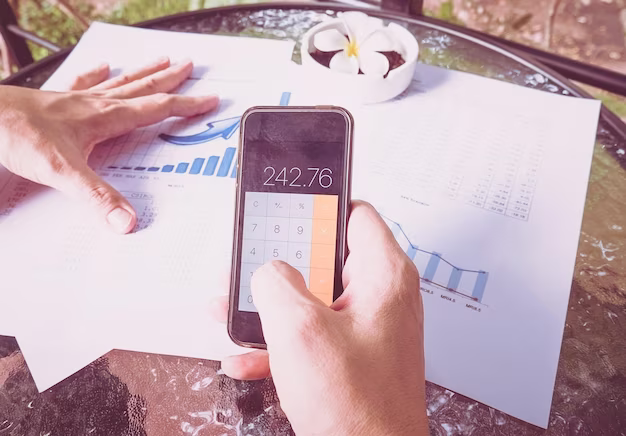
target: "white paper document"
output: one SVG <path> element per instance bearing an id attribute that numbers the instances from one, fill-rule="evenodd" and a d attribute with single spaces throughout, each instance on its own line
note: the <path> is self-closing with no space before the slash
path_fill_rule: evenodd
<path id="1" fill-rule="evenodd" d="M 47 389 L 113 348 L 212 359 L 243 351 L 229 341 L 225 327 L 212 321 L 207 311 L 212 298 L 227 291 L 231 251 L 239 116 L 252 105 L 343 104 L 355 115 L 353 198 L 370 200 L 383 215 L 398 241 L 420 270 L 425 317 L 426 372 L 429 380 L 533 424 L 546 428 L 558 362 L 600 106 L 597 101 L 554 95 L 451 70 L 419 65 L 411 87 L 394 101 L 368 106 L 353 105 L 334 96 L 312 95 L 283 80 L 282 87 L 253 79 L 274 74 L 291 56 L 293 43 L 155 32 L 100 24 L 93 26 L 45 88 L 62 89 L 86 66 L 109 61 L 117 73 L 126 72 L 159 56 L 192 57 L 196 66 L 192 77 L 177 91 L 191 96 L 217 92 L 223 100 L 217 112 L 189 119 L 174 118 L 98 145 L 89 160 L 92 167 L 129 199 L 139 213 L 138 229 L 131 235 L 119 236 L 98 225 L 86 209 L 51 190 L 14 177 L 0 167 L 0 304 L 11 308 L 0 321 L 0 334 L 16 336 L 39 390 Z M 274 63 L 252 72 L 230 56 L 233 51 L 246 53 L 261 52 Z"/>
<path id="2" fill-rule="evenodd" d="M 80 42 L 63 64 L 63 68 L 58 69 L 41 89 L 59 90 L 67 89 L 76 75 L 107 61 L 114 75 L 131 71 L 151 63 L 163 56 L 168 56 L 173 64 L 188 59 L 194 61 L 194 68 L 190 78 L 233 81 L 258 81 L 260 76 L 275 73 L 278 67 L 291 59 L 294 46 L 294 42 L 255 38 L 207 35 L 146 29 L 94 22 L 81 38 Z"/>
<path id="3" fill-rule="evenodd" d="M 355 118 L 353 197 L 368 200 L 382 213 L 396 238 L 420 271 L 425 318 L 426 379 L 541 427 L 547 427 L 571 285 L 600 106 L 598 101 L 556 95 L 459 72 L 419 64 L 413 83 L 400 97 L 392 101 L 370 106 L 349 106 Z M 311 102 L 310 97 L 299 100 L 294 92 L 293 105 Z M 334 103 L 330 97 L 322 103 Z"/>
<path id="4" fill-rule="evenodd" d="M 120 237 L 99 225 L 87 210 L 56 192 L 11 175 L 0 167 L 0 283 L 2 305 L 11 308 L 0 320 L 0 334 L 16 336 L 38 387 L 42 392 L 114 348 L 211 359 L 241 352 L 229 339 L 224 326 L 212 321 L 208 313 L 212 298 L 228 292 L 234 205 L 234 180 L 240 115 L 250 106 L 288 104 L 289 94 L 264 82 L 262 87 L 255 81 L 260 73 L 269 73 L 290 60 L 294 42 L 151 31 L 95 23 L 86 33 L 84 38 L 44 88 L 63 91 L 76 75 L 106 60 L 117 74 L 127 73 L 162 56 L 170 56 L 173 62 L 196 53 L 193 73 L 177 92 L 187 95 L 220 94 L 220 108 L 208 114 L 188 119 L 174 118 L 98 145 L 90 157 L 90 165 L 131 201 L 140 216 L 135 233 Z M 263 54 L 265 68 L 243 69 L 241 57 L 260 62 L 259 53 Z M 111 43 L 124 40 L 124 45 Z"/>

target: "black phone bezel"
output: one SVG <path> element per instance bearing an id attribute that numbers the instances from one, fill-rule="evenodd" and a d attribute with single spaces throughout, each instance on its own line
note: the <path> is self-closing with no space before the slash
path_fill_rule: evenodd
<path id="1" fill-rule="evenodd" d="M 333 112 L 342 114 L 346 121 L 346 139 L 344 145 L 344 170 L 343 185 L 341 190 L 340 205 L 340 228 L 337 235 L 340 242 L 338 252 L 341 269 L 335 272 L 335 279 L 333 301 L 337 299 L 343 292 L 343 288 L 341 276 L 347 253 L 347 245 L 346 236 L 350 202 L 352 164 L 353 118 L 349 111 L 341 107 L 333 106 L 257 106 L 248 109 L 242 116 L 240 127 L 240 134 L 237 161 L 237 166 L 244 162 L 242 153 L 245 153 L 245 132 L 246 120 L 251 114 L 261 112 Z M 231 340 L 237 344 L 244 347 L 266 349 L 266 344 L 263 336 L 259 314 L 255 312 L 238 311 L 239 295 L 239 290 L 237 286 L 237 276 L 240 265 L 239 242 L 240 235 L 241 203 L 243 199 L 242 184 L 241 180 L 243 169 L 238 166 L 237 171 L 236 185 L 234 233 L 232 254 L 228 320 L 227 329 Z"/>

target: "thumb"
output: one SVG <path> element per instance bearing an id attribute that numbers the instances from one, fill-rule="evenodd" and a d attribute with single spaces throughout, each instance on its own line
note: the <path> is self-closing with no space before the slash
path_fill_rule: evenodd
<path id="1" fill-rule="evenodd" d="M 297 326 L 310 315 L 311 309 L 331 310 L 325 305 L 307 289 L 304 279 L 300 272 L 285 262 L 273 261 L 264 265 L 254 272 L 251 283 L 251 290 L 254 302 L 259 314 L 265 339 L 269 347 L 273 343 L 280 341 L 282 337 L 294 331 Z"/>
<path id="2" fill-rule="evenodd" d="M 70 172 L 60 175 L 53 187 L 68 195 L 81 201 L 87 202 L 96 213 L 107 224 L 109 228 L 118 233 L 123 234 L 130 232 L 135 226 L 137 220 L 136 213 L 127 199 L 99 176 L 85 163 Z"/>

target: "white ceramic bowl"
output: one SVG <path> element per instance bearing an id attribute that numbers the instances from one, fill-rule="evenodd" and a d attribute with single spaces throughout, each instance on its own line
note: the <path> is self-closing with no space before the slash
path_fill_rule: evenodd
<path id="1" fill-rule="evenodd" d="M 419 49 L 418 44 L 414 36 L 405 28 L 394 23 L 390 23 L 388 27 L 398 44 L 398 50 L 405 61 L 403 65 L 390 71 L 386 77 L 374 76 L 362 74 L 357 75 L 333 71 L 315 60 L 310 53 L 315 51 L 313 44 L 313 38 L 316 33 L 333 28 L 343 32 L 343 23 L 341 19 L 335 18 L 319 24 L 310 29 L 303 37 L 301 47 L 302 64 L 316 81 L 313 86 L 323 88 L 325 92 L 338 94 L 342 97 L 362 103 L 375 103 L 392 99 L 404 91 L 410 83 L 413 77 L 417 61 Z"/>

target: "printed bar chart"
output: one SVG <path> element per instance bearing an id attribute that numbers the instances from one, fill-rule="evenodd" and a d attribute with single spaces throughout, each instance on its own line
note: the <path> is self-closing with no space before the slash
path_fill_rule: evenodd
<path id="1" fill-rule="evenodd" d="M 472 295 L 477 301 L 482 301 L 483 296 L 487 282 L 488 277 L 488 273 L 484 271 L 479 271 L 477 279 L 473 290 Z"/>
<path id="2" fill-rule="evenodd" d="M 186 173 L 189 166 L 189 163 L 183 162 L 184 163 L 179 163 L 176 168 L 176 173 L 182 174 Z"/>
<path id="3" fill-rule="evenodd" d="M 221 163 L 217 173 L 217 177 L 225 177 L 228 175 L 236 149 L 232 147 L 228 147 L 225 152 Z"/>
<path id="4" fill-rule="evenodd" d="M 439 289 L 482 304 L 483 299 L 488 280 L 489 273 L 485 271 L 460 268 L 445 259 L 442 253 L 423 250 L 411 242 L 400 224 L 388 218 L 383 216 L 397 241 L 404 249 L 406 254 L 414 263 L 420 272 L 421 280 Z"/>
<path id="5" fill-rule="evenodd" d="M 459 268 L 454 267 L 450 276 L 447 287 L 451 289 L 456 291 L 459 285 L 461 278 L 462 272 Z"/>
<path id="6" fill-rule="evenodd" d="M 104 159 L 106 163 L 101 167 L 108 170 L 120 170 L 131 171 L 196 175 L 237 178 L 237 165 L 235 159 L 236 147 L 227 147 L 222 156 L 197 157 L 180 162 L 157 166 L 160 159 L 159 153 L 165 143 L 167 147 L 174 146 L 180 150 L 206 143 L 219 139 L 228 140 L 239 130 L 241 117 L 237 116 L 209 122 L 203 131 L 189 135 L 179 136 L 167 133 L 161 133 L 156 136 L 161 140 L 151 144 L 150 152 L 132 153 L 125 152 L 111 153 Z M 291 96 L 290 92 L 282 92 L 280 100 L 280 106 L 288 106 Z"/>
<path id="7" fill-rule="evenodd" d="M 167 164 L 160 167 L 153 166 L 149 167 L 143 166 L 134 167 L 126 166 L 121 167 L 112 165 L 106 168 L 112 170 L 120 169 L 124 170 L 156 172 L 182 174 L 211 176 L 236 178 L 237 168 L 236 162 L 233 162 L 236 152 L 236 148 L 232 147 L 228 147 L 222 156 L 199 157 L 194 159 L 191 164 L 188 162 L 180 162 L 176 165 L 172 164 Z"/>
<path id="8" fill-rule="evenodd" d="M 201 170 L 205 160 L 204 158 L 196 158 L 193 162 L 191 167 L 190 174 L 199 174 Z"/>
<path id="9" fill-rule="evenodd" d="M 440 261 L 439 253 L 434 252 L 428 254 L 432 254 L 425 269 L 424 274 L 422 278 L 429 281 L 432 281 Z"/>
<path id="10" fill-rule="evenodd" d="M 219 158 L 218 156 L 211 156 L 208 160 L 204 170 L 202 174 L 206 176 L 210 176 L 214 175 L 217 165 Z"/>

